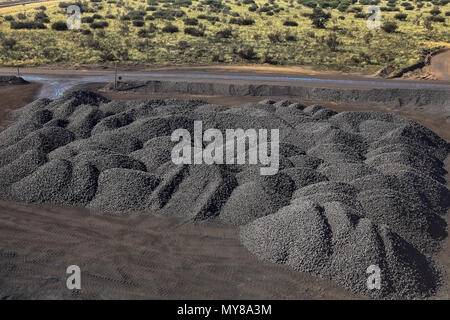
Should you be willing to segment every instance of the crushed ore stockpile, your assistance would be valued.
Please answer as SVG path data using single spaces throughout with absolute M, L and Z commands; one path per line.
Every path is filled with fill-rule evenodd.
M 446 223 L 442 217 L 450 205 L 450 192 L 445 186 L 443 162 L 450 150 L 449 144 L 421 125 L 398 116 L 374 112 L 335 112 L 317 105 L 307 106 L 287 101 L 276 102 L 268 100 L 236 107 L 212 105 L 202 101 L 159 100 L 124 102 L 112 101 L 92 92 L 74 91 L 56 100 L 40 99 L 15 112 L 16 122 L 0 133 L 0 187 L 4 198 L 29 203 L 49 203 L 60 205 L 82 206 L 111 213 L 137 211 L 144 211 L 194 220 L 215 219 L 241 228 L 241 241 L 257 257 L 333 280 L 355 292 L 375 297 L 390 298 L 419 298 L 433 295 L 440 283 L 440 270 L 431 257 L 439 248 L 439 243 L 446 235 Z M 183 128 L 193 133 L 194 121 L 202 121 L 204 129 L 280 129 L 280 169 L 272 176 L 260 176 L 259 165 L 174 165 L 171 160 L 171 152 L 174 145 L 170 137 L 174 129 Z M 381 290 L 368 290 L 367 285 L 367 268 L 374 265 L 381 269 Z
M 15 76 L 8 76 L 0 75 L 0 86 L 5 85 L 23 84 L 27 84 L 30 82 L 28 82 L 21 77 Z

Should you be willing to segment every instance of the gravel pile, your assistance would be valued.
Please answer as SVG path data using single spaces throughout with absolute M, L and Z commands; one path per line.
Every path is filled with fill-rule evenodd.
M 192 220 L 215 219 L 241 228 L 241 242 L 259 258 L 288 265 L 295 269 L 331 279 L 356 292 L 376 297 L 399 298 L 417 298 L 432 295 L 439 285 L 439 272 L 431 257 L 439 248 L 439 243 L 446 235 L 446 224 L 442 217 L 450 206 L 450 192 L 445 185 L 443 162 L 450 151 L 450 145 L 427 129 L 412 121 L 393 115 L 374 112 L 335 112 L 318 105 L 306 106 L 285 100 L 277 102 L 269 100 L 228 108 L 199 101 L 157 100 L 123 102 L 109 101 L 100 95 L 89 92 L 71 92 L 56 100 L 38 100 L 15 112 L 16 122 L 0 133 L 0 189 L 4 198 L 30 203 L 51 203 L 61 205 L 84 206 L 111 213 L 145 211 Z M 279 172 L 272 176 L 260 176 L 260 165 L 174 165 L 171 160 L 172 143 L 170 136 L 175 129 L 183 128 L 192 133 L 194 120 L 203 121 L 203 129 L 280 129 L 280 151 Z M 366 269 L 372 264 L 381 269 L 381 289 L 368 290 Z
M 26 84 L 30 83 L 28 82 L 21 77 L 15 76 L 0 75 L 0 86 L 7 85 Z

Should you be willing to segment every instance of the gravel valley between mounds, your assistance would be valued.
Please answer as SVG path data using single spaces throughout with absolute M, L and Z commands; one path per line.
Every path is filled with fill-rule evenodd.
M 143 211 L 192 220 L 215 219 L 241 228 L 241 242 L 257 257 L 330 279 L 355 292 L 378 298 L 420 298 L 433 295 L 440 283 L 440 270 L 432 258 L 446 234 L 446 224 L 442 217 L 450 206 L 450 192 L 445 185 L 443 162 L 450 151 L 450 145 L 428 129 L 410 120 L 394 115 L 375 112 L 334 112 L 318 105 L 308 106 L 287 101 L 274 102 L 269 100 L 233 107 L 211 105 L 199 100 L 112 101 L 92 92 L 74 91 L 56 100 L 40 99 L 15 112 L 16 122 L 0 133 L 0 187 L 4 198 L 20 202 L 80 206 L 111 213 Z M 175 129 L 184 128 L 192 133 L 194 120 L 202 120 L 204 129 L 280 129 L 280 171 L 272 176 L 260 176 L 259 165 L 174 165 L 171 160 L 172 143 L 170 136 Z M 381 290 L 367 290 L 367 270 L 372 264 L 381 268 L 382 282 Z

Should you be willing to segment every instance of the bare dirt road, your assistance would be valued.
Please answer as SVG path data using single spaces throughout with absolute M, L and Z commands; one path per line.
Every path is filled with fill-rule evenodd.
M 160 67 L 133 69 L 125 69 L 119 70 L 118 75 L 122 81 L 139 81 L 156 80 L 202 82 L 212 83 L 225 82 L 236 84 L 282 85 L 310 87 L 359 89 L 368 89 L 372 88 L 389 89 L 395 88 L 406 89 L 431 89 L 450 90 L 450 81 L 443 81 L 391 79 L 387 79 L 357 74 L 345 74 L 334 72 L 314 71 L 308 68 L 294 67 L 248 66 L 199 66 L 191 67 L 174 66 L 170 67 Z M 104 83 L 113 82 L 115 71 L 111 69 L 87 69 L 74 70 L 43 68 L 22 68 L 21 75 L 27 80 L 41 83 L 43 86 L 40 97 L 56 98 L 67 89 L 76 85 L 92 82 Z M 13 75 L 18 73 L 15 68 L 0 68 L 0 74 Z
M 438 79 L 446 81 L 450 81 L 450 49 L 448 49 L 448 50 L 433 57 L 431 61 L 430 67 L 430 71 L 433 76 L 435 76 L 437 80 Z

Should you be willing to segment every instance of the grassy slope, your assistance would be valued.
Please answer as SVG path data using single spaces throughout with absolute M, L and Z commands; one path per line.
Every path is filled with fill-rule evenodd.
M 92 30 L 93 35 L 84 35 L 79 32 L 69 31 L 53 31 L 48 23 L 47 30 L 11 30 L 9 21 L 5 21 L 5 16 L 23 13 L 31 20 L 41 4 L 33 4 L 22 7 L 0 8 L 0 40 L 14 38 L 17 42 L 13 49 L 4 46 L 0 47 L 0 65 L 27 65 L 31 66 L 57 63 L 66 65 L 111 63 L 115 56 L 124 63 L 139 64 L 183 64 L 268 62 L 291 65 L 310 65 L 318 68 L 371 73 L 389 64 L 398 68 L 410 65 L 418 61 L 423 49 L 450 44 L 450 29 L 448 25 L 450 17 L 446 17 L 446 23 L 433 22 L 434 31 L 430 32 L 423 25 L 423 19 L 433 7 L 430 2 L 424 2 L 423 8 L 406 12 L 397 0 L 397 7 L 409 15 L 406 21 L 397 21 L 399 28 L 397 32 L 390 34 L 383 31 L 367 30 L 365 18 L 355 18 L 353 13 L 342 13 L 336 9 L 328 10 L 333 15 L 326 25 L 327 29 L 316 29 L 311 24 L 311 20 L 301 15 L 312 10 L 295 2 L 277 0 L 273 1 L 285 10 L 268 17 L 265 13 L 249 12 L 250 5 L 243 5 L 241 0 L 223 1 L 228 6 L 242 17 L 255 19 L 254 25 L 248 26 L 229 25 L 230 13 L 210 13 L 210 7 L 203 5 L 203 12 L 199 11 L 200 1 L 193 1 L 191 6 L 177 9 L 185 10 L 186 16 L 170 21 L 180 29 L 179 33 L 167 34 L 160 30 L 169 22 L 161 18 L 146 22 L 143 28 L 134 27 L 131 21 L 122 21 L 118 19 L 105 19 L 110 25 L 103 30 Z M 133 9 L 146 9 L 149 5 L 144 0 L 125 0 L 122 7 L 104 0 L 100 3 L 89 3 L 89 8 L 94 8 L 97 13 L 103 16 L 110 14 L 120 17 Z M 205 20 L 198 20 L 206 29 L 204 38 L 183 34 L 184 26 L 183 20 L 187 17 L 196 17 L 200 14 L 216 16 L 221 20 L 213 24 Z M 51 22 L 67 20 L 65 9 L 59 8 L 55 2 L 45 3 Z M 336 51 L 331 51 L 325 42 L 331 33 L 335 33 L 341 43 Z M 233 38 L 217 40 L 214 36 L 219 30 L 224 30 L 230 26 L 233 30 Z M 151 22 L 159 28 L 156 32 L 147 34 L 147 38 L 138 37 L 138 30 L 148 29 Z M 268 34 L 280 32 L 282 42 L 276 43 L 269 41 Z M 255 60 L 243 58 L 248 47 L 254 48 L 256 54 Z M 397 12 L 382 12 L 382 21 L 391 20 Z M 298 22 L 298 27 L 285 27 L 282 22 L 289 19 Z M 286 34 L 294 36 L 297 41 L 284 41 Z M 262 0 L 254 0 L 260 8 L 268 1 Z M 450 3 L 440 8 L 443 13 L 450 10 Z M 364 13 L 367 7 L 357 3 L 351 7 L 362 7 Z M 82 29 L 90 29 L 89 24 L 83 23 Z M 83 16 L 92 16 L 94 13 L 84 13 Z M 385 6 L 387 2 L 383 1 L 378 6 Z M 164 3 L 157 5 L 160 10 Z M 148 11 L 146 15 L 151 15 L 153 11 Z M 344 15 L 345 20 L 337 19 Z

